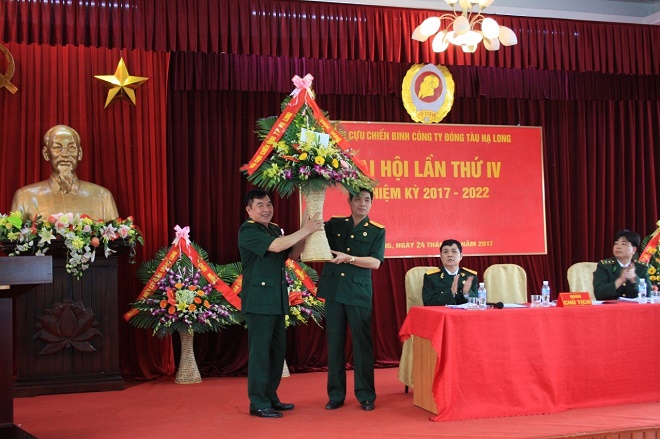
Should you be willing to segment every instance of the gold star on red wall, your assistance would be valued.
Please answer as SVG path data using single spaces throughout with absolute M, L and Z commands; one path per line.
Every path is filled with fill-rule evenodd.
M 112 102 L 116 100 L 126 100 L 132 102 L 135 106 L 136 104 L 135 90 L 150 78 L 144 77 L 130 76 L 123 59 L 121 57 L 114 75 L 95 75 L 96 78 L 104 82 L 104 85 L 109 88 L 109 89 L 104 109 Z

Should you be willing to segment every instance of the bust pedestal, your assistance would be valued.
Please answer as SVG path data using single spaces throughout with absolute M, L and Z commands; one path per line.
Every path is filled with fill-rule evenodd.
M 14 396 L 32 396 L 48 394 L 96 391 L 124 390 L 124 382 L 120 372 L 118 329 L 118 260 L 117 255 L 105 258 L 100 248 L 94 262 L 84 271 L 80 281 L 66 271 L 66 255 L 63 244 L 52 243 L 49 253 L 53 255 L 53 283 L 38 286 L 29 294 L 17 298 L 15 302 L 17 370 L 14 385 Z

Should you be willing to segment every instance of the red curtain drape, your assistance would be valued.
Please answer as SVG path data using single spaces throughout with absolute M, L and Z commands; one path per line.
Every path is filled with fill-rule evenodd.
M 12 82 L 19 90 L 16 94 L 0 91 L 0 149 L 3 158 L 0 162 L 0 170 L 3 180 L 0 196 L 0 212 L 8 212 L 15 189 L 49 177 L 50 167 L 41 157 L 41 138 L 48 128 L 57 124 L 67 124 L 79 132 L 83 149 L 83 158 L 77 170 L 79 178 L 106 186 L 113 194 L 121 216 L 133 215 L 136 223 L 145 233 L 145 245 L 137 248 L 137 261 L 152 257 L 158 247 L 167 242 L 169 232 L 165 215 L 158 213 L 167 211 L 166 181 L 165 121 L 167 72 L 170 54 L 162 52 L 146 52 L 142 50 L 126 50 L 5 43 L 16 63 L 16 72 Z M 129 376 L 159 376 L 173 371 L 174 363 L 169 343 L 154 343 L 144 331 L 137 331 L 120 322 L 119 327 L 122 340 L 122 371 Z M 150 77 L 137 93 L 137 107 L 123 102 L 112 104 L 104 110 L 107 90 L 93 75 L 113 75 L 121 56 L 132 75 Z M 135 279 L 135 266 L 122 264 L 119 303 L 120 315 L 128 309 L 127 304 L 135 299 L 140 287 Z
M 625 226 L 645 234 L 653 229 L 658 216 L 658 185 L 660 118 L 660 27 L 498 16 L 496 20 L 516 31 L 520 44 L 494 52 L 479 50 L 473 56 L 451 48 L 444 54 L 432 54 L 429 44 L 410 40 L 411 29 L 435 12 L 355 5 L 272 0 L 124 0 L 106 2 L 46 0 L 24 1 L 8 0 L 0 4 L 0 39 L 10 48 L 19 66 L 14 82 L 21 90 L 16 96 L 0 90 L 3 189 L 0 193 L 0 206 L 8 206 L 15 188 L 45 177 L 47 170 L 38 161 L 39 136 L 54 123 L 68 123 L 80 131 L 87 148 L 80 176 L 105 185 L 117 195 L 120 212 L 133 213 L 148 242 L 140 256 L 151 259 L 157 248 L 168 245 L 173 224 L 191 225 L 193 239 L 208 250 L 214 263 L 237 262 L 236 232 L 245 215 L 241 199 L 248 185 L 237 169 L 253 155 L 258 143 L 253 131 L 255 119 L 280 113 L 280 102 L 291 91 L 290 76 L 312 72 L 318 103 L 334 119 L 410 122 L 400 100 L 401 81 L 411 63 L 447 64 L 455 78 L 457 100 L 443 123 L 543 126 L 546 221 L 549 255 L 538 256 L 467 257 L 463 264 L 482 273 L 490 263 L 515 262 L 527 270 L 529 291 L 535 291 L 546 278 L 555 291 L 566 290 L 565 271 L 572 263 L 610 256 L 612 233 Z M 404 273 L 415 265 L 438 265 L 438 258 L 388 259 L 374 275 L 374 329 L 376 359 L 380 365 L 396 364 L 401 351 L 396 333 L 405 315 Z M 234 327 L 199 338 L 195 345 L 201 370 L 208 375 L 243 373 L 246 359 L 244 329 Z M 122 367 L 127 376 L 150 377 L 172 373 L 172 353 L 168 343 L 160 343 L 145 333 L 123 326 Z M 130 73 L 151 78 L 138 92 L 138 107 L 118 103 L 102 111 L 106 91 L 92 80 L 92 75 L 113 73 L 120 54 L 126 59 Z M 326 366 L 323 330 L 313 325 L 289 331 L 287 358 L 293 370 L 309 370 Z M 275 220 L 289 232 L 297 228 L 297 199 L 276 200 Z M 141 288 L 131 279 L 119 306 L 122 313 Z M 511 233 L 516 233 L 516 223 L 526 218 L 511 218 Z
M 491 53 L 482 49 L 471 55 L 452 48 L 441 54 L 432 53 L 429 43 L 422 44 L 410 39 L 413 29 L 427 17 L 438 15 L 438 11 L 286 0 L 120 0 L 109 2 L 46 0 L 6 0 L 0 7 L 0 35 L 3 40 L 36 44 L 79 45 L 115 48 L 132 48 L 156 51 L 206 52 L 270 56 L 282 56 L 392 62 L 419 62 L 450 65 L 475 65 L 523 69 L 531 67 L 546 70 L 589 71 L 635 74 L 660 74 L 660 65 L 657 61 L 660 33 L 658 26 L 647 26 L 551 19 L 497 16 L 497 21 L 513 30 L 518 35 L 519 45 Z

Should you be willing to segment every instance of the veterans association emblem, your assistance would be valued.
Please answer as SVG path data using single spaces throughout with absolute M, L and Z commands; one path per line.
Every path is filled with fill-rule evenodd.
M 424 123 L 438 123 L 450 112 L 454 99 L 454 84 L 452 76 L 448 69 L 443 66 L 415 64 L 408 71 L 403 81 L 402 88 L 402 99 L 404 106 L 414 121 Z

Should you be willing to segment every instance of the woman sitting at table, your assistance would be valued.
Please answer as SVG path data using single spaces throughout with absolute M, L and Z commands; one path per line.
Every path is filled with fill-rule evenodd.
M 468 269 L 459 267 L 459 264 L 462 258 L 462 246 L 459 241 L 452 239 L 444 240 L 440 249 L 440 255 L 443 266 L 440 268 L 435 268 L 430 270 L 425 273 L 423 281 L 422 299 L 425 306 L 432 305 L 453 305 L 467 303 L 467 296 L 477 297 L 478 281 L 476 272 Z
M 652 291 L 648 273 L 648 265 L 633 258 L 640 244 L 640 236 L 635 232 L 624 229 L 617 232 L 614 237 L 613 253 L 614 257 L 601 260 L 598 264 L 593 276 L 594 291 L 595 297 L 599 300 L 615 300 L 620 297 L 631 298 L 636 298 L 638 294 L 638 288 L 639 282 L 645 282 L 647 286 L 647 292 Z

